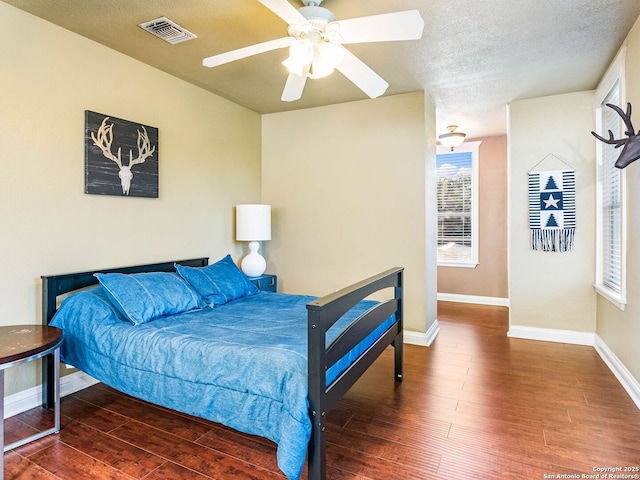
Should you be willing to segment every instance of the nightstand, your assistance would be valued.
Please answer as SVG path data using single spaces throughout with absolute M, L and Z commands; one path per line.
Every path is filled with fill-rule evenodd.
M 39 325 L 13 325 L 13 326 L 0 326 L 0 443 L 3 447 L 0 457 L 0 479 L 3 478 L 4 464 L 4 453 L 17 447 L 50 434 L 60 432 L 60 403 L 59 380 L 59 353 L 62 340 L 62 331 L 54 327 Z M 4 426 L 2 420 L 4 416 L 4 370 L 12 366 L 44 357 L 48 355 L 53 355 L 54 409 L 54 427 L 34 434 L 8 445 L 4 446 Z
M 276 292 L 277 290 L 277 276 L 269 274 L 264 274 L 258 277 L 249 277 L 249 280 L 261 290 L 263 291 Z

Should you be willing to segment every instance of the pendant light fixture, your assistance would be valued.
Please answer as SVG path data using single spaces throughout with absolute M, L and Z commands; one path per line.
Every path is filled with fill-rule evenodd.
M 445 146 L 450 148 L 452 152 L 455 148 L 463 143 L 466 136 L 465 133 L 454 131 L 459 127 L 456 125 L 451 125 L 446 128 L 449 130 L 449 133 L 441 134 L 439 137 L 440 143 Z

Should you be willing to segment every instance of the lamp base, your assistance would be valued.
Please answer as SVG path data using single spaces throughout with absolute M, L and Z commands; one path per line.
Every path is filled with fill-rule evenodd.
M 249 277 L 255 277 L 260 276 L 266 271 L 266 261 L 258 251 L 260 244 L 256 240 L 249 243 L 250 253 L 241 260 L 241 270 Z

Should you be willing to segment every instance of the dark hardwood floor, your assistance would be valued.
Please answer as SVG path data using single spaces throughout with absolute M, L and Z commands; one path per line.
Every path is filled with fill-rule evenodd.
M 637 475 L 640 464 L 640 412 L 592 347 L 507 338 L 507 308 L 447 303 L 439 304 L 440 333 L 431 348 L 406 345 L 404 382 L 396 387 L 393 381 L 392 351 L 387 351 L 329 415 L 328 478 L 357 480 L 598 478 L 596 468 L 631 468 L 623 474 Z M 276 465 L 274 444 L 266 440 L 241 434 L 216 424 L 163 409 L 132 399 L 100 384 L 62 399 L 62 432 L 24 446 L 5 454 L 5 479 L 143 479 L 147 480 L 186 479 L 284 479 Z M 7 442 L 13 441 L 50 419 L 51 413 L 37 408 L 6 420 Z

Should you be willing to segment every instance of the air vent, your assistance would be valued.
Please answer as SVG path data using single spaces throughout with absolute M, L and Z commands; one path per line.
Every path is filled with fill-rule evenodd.
M 139 24 L 139 26 L 154 35 L 171 44 L 175 44 L 197 38 L 197 36 L 165 17 L 161 17 L 144 23 Z

